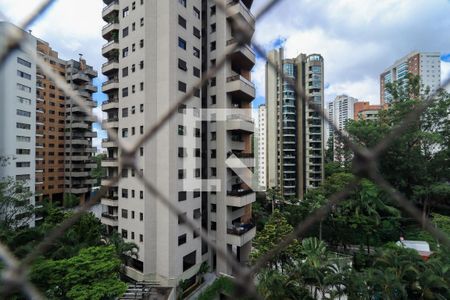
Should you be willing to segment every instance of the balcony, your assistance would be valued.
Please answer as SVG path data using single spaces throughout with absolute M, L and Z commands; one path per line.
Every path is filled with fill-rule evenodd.
M 118 197 L 116 196 L 109 195 L 105 195 L 101 200 L 101 204 L 103 205 L 115 207 L 118 207 Z
M 90 169 L 92 169 L 97 168 L 97 164 L 95 163 L 87 163 L 86 165 L 85 163 L 85 168 Z
M 227 194 L 226 203 L 228 206 L 237 207 L 243 207 L 252 203 L 256 201 L 256 193 L 255 193 L 251 190 L 247 190 L 244 192 L 240 192 L 228 191 Z
M 249 45 L 244 44 L 233 51 L 231 50 L 236 47 L 238 43 L 236 39 L 232 38 L 233 39 L 229 39 L 226 43 L 226 52 L 229 53 L 229 57 L 231 61 L 235 61 L 237 65 L 241 66 L 245 69 L 250 70 L 254 66 L 256 61 L 256 57 L 254 52 Z M 231 53 L 229 52 L 232 51 Z
M 254 124 L 252 118 L 248 116 L 240 114 L 230 114 L 232 115 L 227 115 L 227 119 L 226 126 L 227 130 L 234 131 L 239 131 L 253 133 L 254 131 Z
M 227 244 L 229 244 L 237 246 L 242 246 L 249 242 L 255 237 L 256 233 L 256 228 L 254 224 L 243 224 L 239 226 L 235 226 L 228 228 L 227 229 Z
M 115 227 L 118 226 L 118 216 L 116 215 L 112 215 L 108 213 L 102 213 L 101 222 L 106 225 L 113 226 Z
M 72 161 L 85 161 L 89 159 L 89 156 L 88 155 L 72 154 L 73 155 L 68 155 L 66 158 Z
M 118 183 L 113 183 L 112 179 L 111 179 L 108 177 L 101 180 L 101 185 L 104 186 L 117 187 L 118 185 Z
M 231 150 L 228 154 L 228 159 L 227 157 L 226 163 L 227 167 L 235 169 L 242 168 L 250 168 L 255 167 L 255 164 L 254 155 L 250 153 L 245 153 L 231 152 Z
M 76 177 L 85 177 L 89 176 L 89 172 L 87 171 L 74 171 L 70 172 L 65 172 L 65 176 Z
M 250 27 L 247 29 L 254 33 L 255 27 L 255 17 L 250 11 L 244 4 L 241 0 L 228 0 L 227 5 L 227 18 L 229 18 L 237 21 L 242 23 L 242 26 L 247 25 Z
M 67 124 L 67 128 L 80 129 L 89 129 L 89 124 L 82 122 L 73 122 L 69 124 Z
M 102 65 L 102 73 L 105 75 L 118 72 L 119 68 L 119 60 L 117 59 L 112 59 Z
M 90 141 L 85 138 L 86 137 L 79 136 L 75 135 L 77 136 L 72 136 L 70 140 L 66 140 L 65 143 L 66 147 L 69 147 L 73 145 L 83 145 L 85 146 L 90 145 Z
M 106 158 L 102 160 L 102 167 L 119 167 L 119 163 L 118 158 Z
M 107 58 L 109 57 L 111 53 L 109 52 L 115 51 L 119 52 L 119 44 L 117 41 L 113 40 L 105 44 L 102 48 L 102 55 Z
M 103 139 L 102 142 L 102 147 L 105 148 L 112 148 L 117 147 L 117 146 L 116 142 L 113 141 L 107 138 L 108 139 Z
M 89 92 L 96 93 L 98 91 L 96 86 L 95 86 L 91 84 L 87 84 L 83 86 L 83 89 Z
M 245 144 L 243 138 L 239 136 L 234 136 L 232 135 L 230 140 L 229 142 L 229 146 L 231 150 L 240 151 L 244 151 L 245 147 Z
M 242 76 L 237 74 L 232 76 L 227 77 L 226 89 L 227 93 L 229 93 L 233 96 L 239 99 L 250 102 L 254 100 L 256 91 L 255 86 L 252 82 L 246 79 Z
M 105 111 L 111 110 L 114 109 L 118 109 L 119 107 L 119 99 L 117 98 L 112 98 L 114 99 L 107 100 L 102 103 L 102 110 Z
M 112 33 L 113 32 L 115 31 L 118 32 L 120 28 L 120 26 L 118 22 L 113 22 L 106 24 L 102 29 L 102 35 L 104 39 L 109 40 L 111 39 Z
M 111 17 L 112 14 L 118 14 L 119 12 L 119 1 L 112 1 L 110 4 L 103 8 L 102 12 L 102 16 L 103 20 L 107 21 L 109 17 Z
M 73 82 L 77 83 L 77 84 L 86 82 L 90 82 L 90 77 L 85 74 L 79 72 L 75 74 L 74 74 L 69 78 L 71 78 Z
M 119 88 L 119 82 L 118 78 L 114 78 L 107 81 L 102 84 L 102 91 L 106 93 L 107 92 L 114 90 L 118 90 Z
M 89 192 L 89 188 L 87 187 L 71 187 L 73 188 L 68 188 L 66 189 L 68 193 L 77 194 L 81 194 Z
M 103 122 L 103 128 L 107 129 L 110 128 L 118 128 L 119 126 L 119 118 L 117 117 L 112 117 L 104 121 Z

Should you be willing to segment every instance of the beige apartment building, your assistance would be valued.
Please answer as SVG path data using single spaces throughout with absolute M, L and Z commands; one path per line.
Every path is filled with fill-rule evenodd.
M 228 10 L 227 14 L 220 10 L 212 0 L 122 0 L 116 1 L 104 0 L 103 18 L 107 23 L 101 31 L 106 41 L 101 53 L 107 60 L 101 70 L 108 78 L 101 89 L 109 96 L 101 108 L 108 114 L 104 126 L 116 131 L 123 145 L 133 144 L 199 80 L 206 69 L 211 67 L 237 43 L 232 25 L 233 20 L 238 20 L 254 33 L 255 19 L 250 11 L 252 0 L 224 0 Z M 160 131 L 157 135 L 140 148 L 137 163 L 146 178 L 152 181 L 185 215 L 197 222 L 198 230 L 206 232 L 219 248 L 230 253 L 243 263 L 247 261 L 255 231 L 251 218 L 251 205 L 255 200 L 255 192 L 227 165 L 240 158 L 250 170 L 254 167 L 251 139 L 254 132 L 252 117 L 245 112 L 227 116 L 225 120 L 206 122 L 185 122 L 202 116 L 202 110 L 251 108 L 256 89 L 251 81 L 251 70 L 255 63 L 255 55 L 250 46 L 246 45 L 240 49 L 232 52 L 226 64 L 204 88 L 197 92 Z M 189 228 L 160 201 L 146 191 L 133 170 L 119 168 L 121 153 L 113 141 L 105 139 L 101 145 L 107 149 L 108 157 L 101 163 L 107 170 L 107 176 L 121 175 L 121 179 L 102 200 L 103 208 L 102 221 L 111 230 L 117 230 L 125 240 L 136 243 L 139 247 L 139 257 L 127 266 L 127 275 L 134 280 L 156 281 L 163 286 L 176 286 L 180 280 L 193 279 L 202 262 L 207 262 L 218 273 L 233 274 L 233 270 Z M 214 184 L 205 183 L 209 178 Z M 109 183 L 107 178 L 101 184 Z
M 318 54 L 305 55 L 301 54 L 294 59 L 284 59 L 284 48 L 269 52 L 268 59 L 276 64 L 276 69 L 266 65 L 266 82 L 267 138 L 266 142 L 267 148 L 266 154 L 267 160 L 266 166 L 267 182 L 267 188 L 278 187 L 285 197 L 294 197 L 301 200 L 308 189 L 318 187 L 324 179 L 324 123 L 320 115 L 307 105 L 304 99 L 297 94 L 292 86 L 282 78 L 281 71 L 286 78 L 292 79 L 297 87 L 304 89 L 307 97 L 312 97 L 314 103 L 322 108 L 324 104 L 324 62 L 322 56 Z

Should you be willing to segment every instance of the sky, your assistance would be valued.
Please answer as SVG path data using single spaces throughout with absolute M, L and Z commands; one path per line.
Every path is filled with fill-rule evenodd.
M 301 53 L 320 53 L 325 59 L 325 94 L 326 102 L 331 101 L 336 95 L 346 94 L 375 104 L 379 102 L 379 74 L 396 60 L 412 51 L 437 51 L 442 54 L 441 58 L 442 80 L 450 75 L 450 0 L 280 0 L 274 8 L 258 20 L 253 41 L 268 51 L 281 46 L 285 47 L 287 57 L 294 57 Z M 101 17 L 101 12 L 104 5 L 102 0 L 58 0 L 45 15 L 31 26 L 32 34 L 47 41 L 64 59 L 77 58 L 79 53 L 83 54 L 89 64 L 99 71 L 99 76 L 95 82 L 98 86 L 106 79 L 101 73 L 101 65 L 106 61 L 101 55 L 101 47 L 105 42 L 101 36 L 101 29 L 105 24 Z M 35 8 L 40 1 L 20 0 L 0 0 L 0 18 L 5 18 L 17 24 Z M 257 56 L 257 62 L 252 74 L 257 90 L 257 98 L 254 102 L 255 107 L 264 102 L 265 60 Z M 255 16 L 268 0 L 254 0 L 253 9 Z M 95 93 L 94 98 L 99 104 L 107 98 L 103 93 Z M 99 136 L 93 143 L 99 148 L 101 139 L 106 136 L 104 132 L 99 132 Z M 100 108 L 95 108 L 95 114 L 102 116 Z M 95 130 L 100 127 L 96 123 Z

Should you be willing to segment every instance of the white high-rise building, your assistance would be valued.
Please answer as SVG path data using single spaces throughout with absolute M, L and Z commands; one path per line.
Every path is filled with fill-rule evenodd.
M 214 0 L 104 0 L 103 18 L 108 24 L 103 27 L 102 33 L 107 42 L 101 50 L 107 61 L 101 70 L 108 78 L 101 89 L 109 96 L 102 108 L 107 114 L 106 126 L 116 131 L 123 144 L 133 144 L 196 83 L 200 80 L 202 73 L 211 67 L 236 44 L 238 36 L 233 26 L 236 19 L 252 33 L 256 21 L 250 10 L 253 0 L 226 0 L 227 13 L 217 8 Z M 186 216 L 195 220 L 200 230 L 208 234 L 218 247 L 243 263 L 247 262 L 255 229 L 251 219 L 251 206 L 256 193 L 225 163 L 241 157 L 248 168 L 255 168 L 251 144 L 254 127 L 251 117 L 244 112 L 227 117 L 226 121 L 185 123 L 184 121 L 200 116 L 200 109 L 250 109 L 256 90 L 251 80 L 251 70 L 255 63 L 255 54 L 248 44 L 230 54 L 229 59 L 205 88 L 195 91 L 194 95 L 160 131 L 140 149 L 137 161 L 145 177 L 152 181 Z M 102 200 L 104 207 L 102 221 L 111 230 L 117 230 L 125 240 L 139 245 L 139 256 L 126 267 L 127 275 L 133 279 L 157 281 L 163 286 L 176 286 L 180 280 L 193 279 L 202 262 L 206 262 L 218 273 L 233 274 L 231 267 L 210 248 L 159 200 L 145 190 L 133 170 L 119 168 L 121 153 L 114 141 L 107 139 L 101 144 L 107 149 L 108 157 L 102 164 L 107 170 L 107 176 L 121 175 L 121 179 Z M 218 184 L 207 191 L 204 185 L 186 187 L 185 180 L 196 181 L 214 179 Z M 104 179 L 103 186 L 110 181 Z
M 267 131 L 266 124 L 266 106 L 263 104 L 258 107 L 258 121 L 257 148 L 257 152 L 258 174 L 258 182 L 259 186 L 262 190 L 266 190 L 266 129 Z
M 392 95 L 390 95 L 386 89 L 386 84 L 407 79 L 407 74 L 409 73 L 420 76 L 421 92 L 424 93 L 428 90 L 432 92 L 436 91 L 440 86 L 441 74 L 440 52 L 412 52 L 407 55 L 399 59 L 392 65 L 385 69 L 385 70 L 380 76 L 380 103 L 383 105 L 392 101 Z
M 15 181 L 24 181 L 25 185 L 33 195 L 30 198 L 30 204 L 35 205 L 35 176 L 36 112 L 36 66 L 32 58 L 24 52 L 20 50 L 15 50 L 9 56 L 0 69 L 0 156 L 8 161 L 0 164 L 0 180 L 10 177 Z M 26 33 L 25 42 L 22 47 L 32 49 L 36 49 L 36 40 L 30 33 Z M 6 30 L 20 30 L 10 23 L 0 22 L 0 36 L 6 36 Z M 0 39 L 0 46 L 1 50 L 5 45 L 6 39 Z M 34 216 L 28 223 L 29 226 L 34 226 Z
M 333 101 L 328 103 L 328 113 L 329 117 L 340 130 L 344 130 L 346 123 L 349 119 L 354 119 L 354 104 L 359 101 L 355 98 L 345 95 L 338 95 Z M 332 126 L 328 123 L 328 128 L 329 136 L 333 136 L 333 130 Z

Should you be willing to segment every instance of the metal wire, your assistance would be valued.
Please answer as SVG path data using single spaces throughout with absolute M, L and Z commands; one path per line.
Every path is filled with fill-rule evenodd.
M 144 135 L 134 145 L 127 145 L 120 141 L 114 130 L 104 127 L 110 138 L 122 152 L 122 157 L 119 163 L 121 168 L 126 167 L 134 169 L 143 185 L 156 199 L 162 203 L 174 214 L 181 217 L 190 230 L 197 231 L 203 241 L 233 268 L 237 275 L 235 282 L 238 288 L 252 298 L 259 299 L 254 283 L 253 276 L 266 265 L 269 260 L 280 252 L 294 240 L 302 235 L 315 223 L 327 216 L 332 207 L 348 196 L 357 186 L 361 178 L 368 178 L 394 199 L 399 206 L 419 223 L 435 238 L 450 248 L 450 239 L 427 219 L 423 221 L 419 210 L 398 191 L 391 186 L 381 175 L 377 169 L 377 159 L 388 148 L 398 135 L 403 133 L 413 121 L 417 119 L 437 98 L 437 92 L 431 94 L 406 117 L 400 125 L 395 128 L 376 146 L 371 150 L 353 142 L 349 136 L 341 132 L 319 105 L 315 104 L 302 88 L 298 86 L 281 72 L 282 80 L 286 81 L 302 99 L 330 125 L 345 145 L 354 153 L 354 173 L 357 177 L 341 191 L 330 197 L 324 205 L 313 212 L 304 220 L 289 234 L 285 236 L 279 244 L 257 260 L 251 269 L 238 263 L 235 258 L 212 242 L 204 231 L 198 231 L 197 224 L 193 219 L 182 214 L 178 207 L 147 178 L 140 171 L 134 163 L 134 159 L 139 148 L 155 136 L 159 131 L 176 113 L 179 106 L 192 98 L 196 90 L 204 86 L 218 71 L 224 67 L 230 54 L 250 41 L 252 34 L 235 19 L 232 25 L 236 32 L 237 44 L 217 60 L 217 64 L 204 73 L 201 79 L 166 112 L 156 123 L 146 130 Z M 60 237 L 85 213 L 103 197 L 111 187 L 120 182 L 120 175 L 109 180 L 107 185 L 103 186 L 97 194 L 82 205 L 76 213 L 64 221 L 47 235 L 32 252 L 20 262 L 5 245 L 0 242 L 0 259 L 5 263 L 0 280 L 3 286 L 0 290 L 1 295 L 6 295 L 16 289 L 21 291 L 23 295 L 30 299 L 44 299 L 41 294 L 28 279 L 29 267 L 38 256 L 46 252 L 54 241 Z M 46 75 L 89 116 L 95 118 L 103 126 L 102 121 L 95 116 L 90 108 L 85 104 L 85 100 L 74 91 L 59 74 L 53 71 L 51 66 L 36 54 L 35 49 L 27 49 L 23 46 L 26 35 L 24 31 L 10 29 L 3 38 L 7 40 L 4 48 L 0 50 L 0 69 L 13 50 L 20 48 L 31 56 L 42 71 Z M 56 0 L 44 0 L 33 13 L 22 22 L 21 27 L 25 29 L 43 15 Z M 256 17 L 256 21 L 275 8 L 283 0 L 272 0 L 265 4 Z M 268 66 L 277 70 L 277 66 L 272 61 L 268 60 L 265 52 L 261 46 L 253 42 L 253 47 L 258 54 L 268 62 Z M 225 14 L 227 10 L 224 0 L 216 0 L 216 7 Z M 450 77 L 443 82 L 441 89 L 450 85 Z

